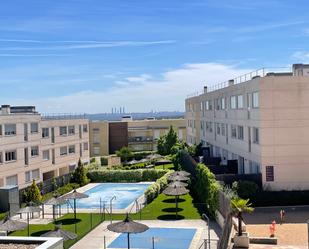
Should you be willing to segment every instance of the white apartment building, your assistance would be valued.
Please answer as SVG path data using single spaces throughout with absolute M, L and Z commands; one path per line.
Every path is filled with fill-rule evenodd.
M 30 106 L 12 107 L 6 105 L 2 105 L 0 111 L 0 186 L 17 185 L 21 188 L 28 186 L 34 178 L 38 182 L 67 174 L 75 169 L 75 168 L 80 157 L 84 164 L 89 161 L 89 149 L 88 120 L 81 117 L 71 116 L 44 117 L 35 111 L 35 107 Z
M 292 190 L 309 189 L 309 76 L 309 65 L 295 64 L 290 72 L 268 73 L 264 69 L 236 78 L 211 89 L 204 88 L 204 92 L 195 96 L 186 99 L 187 141 L 192 144 L 202 142 L 204 146 L 209 146 L 211 156 L 220 157 L 223 166 L 229 159 L 238 159 L 238 170 L 239 174 L 261 173 L 265 190 Z

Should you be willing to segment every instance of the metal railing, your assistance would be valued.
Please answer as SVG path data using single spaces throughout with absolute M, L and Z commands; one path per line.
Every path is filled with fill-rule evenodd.
M 75 119 L 87 119 L 87 116 L 84 112 L 83 114 L 77 113 L 42 113 L 41 116 L 42 120 L 58 120 Z
M 231 84 L 228 82 L 233 81 L 233 85 L 243 83 L 253 79 L 253 78 L 258 77 L 264 77 L 268 75 L 266 74 L 273 73 L 291 73 L 293 68 L 289 67 L 268 67 L 266 68 L 262 68 L 236 77 L 232 79 L 222 82 L 207 87 L 207 92 L 210 92 L 218 90 L 229 86 Z M 197 91 L 188 95 L 187 94 L 187 98 L 195 97 L 200 95 L 204 93 L 204 92 Z

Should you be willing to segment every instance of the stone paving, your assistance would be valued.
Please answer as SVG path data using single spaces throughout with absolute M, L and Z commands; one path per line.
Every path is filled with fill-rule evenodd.
M 138 221 L 150 227 L 179 228 L 193 228 L 198 229 L 193 239 L 189 249 L 198 249 L 207 237 L 207 227 L 205 222 L 201 220 L 190 220 L 170 221 L 150 220 L 145 221 Z M 111 223 L 108 221 L 104 222 L 71 247 L 71 249 L 104 249 L 104 240 L 105 240 L 107 247 L 119 234 L 111 232 L 107 230 L 107 225 Z M 211 239 L 218 239 L 219 233 L 219 229 L 216 223 L 211 223 Z

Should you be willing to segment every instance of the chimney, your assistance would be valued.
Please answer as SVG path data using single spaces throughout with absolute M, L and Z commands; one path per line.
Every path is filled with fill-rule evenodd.
M 10 105 L 1 105 L 1 114 L 8 115 L 6 114 L 10 114 Z
M 234 85 L 234 79 L 230 79 L 228 82 L 228 86 Z
M 207 86 L 204 86 L 204 93 L 207 93 Z

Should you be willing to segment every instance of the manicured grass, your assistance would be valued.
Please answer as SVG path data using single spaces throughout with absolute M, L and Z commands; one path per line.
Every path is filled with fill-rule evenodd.
M 174 164 L 170 163 L 172 164 L 168 164 L 155 166 L 155 169 L 174 169 Z
M 77 222 L 73 218 L 73 214 L 68 214 L 59 219 L 55 223 L 58 224 L 62 224 L 62 229 L 70 231 L 78 234 L 77 240 L 67 241 L 64 244 L 65 248 L 69 248 L 71 246 L 84 236 L 104 220 L 104 214 L 93 214 L 77 213 Z M 144 208 L 141 213 L 131 214 L 130 217 L 135 220 L 139 220 L 141 218 L 143 220 L 172 220 L 176 219 L 175 210 L 175 198 L 160 194 L 155 200 Z M 193 198 L 189 194 L 179 197 L 178 212 L 177 219 L 201 219 L 201 213 L 193 202 Z M 39 236 L 48 231 L 54 229 L 54 223 L 52 223 L 47 225 L 30 225 L 30 232 L 31 236 Z M 27 236 L 27 229 L 22 231 L 17 231 L 10 234 L 13 236 Z M 124 220 L 125 214 L 112 214 L 112 220 Z M 110 216 L 105 213 L 105 220 L 109 220 Z
M 0 213 L 0 220 L 3 220 L 7 214 L 7 212 L 3 212 L 5 213 Z

